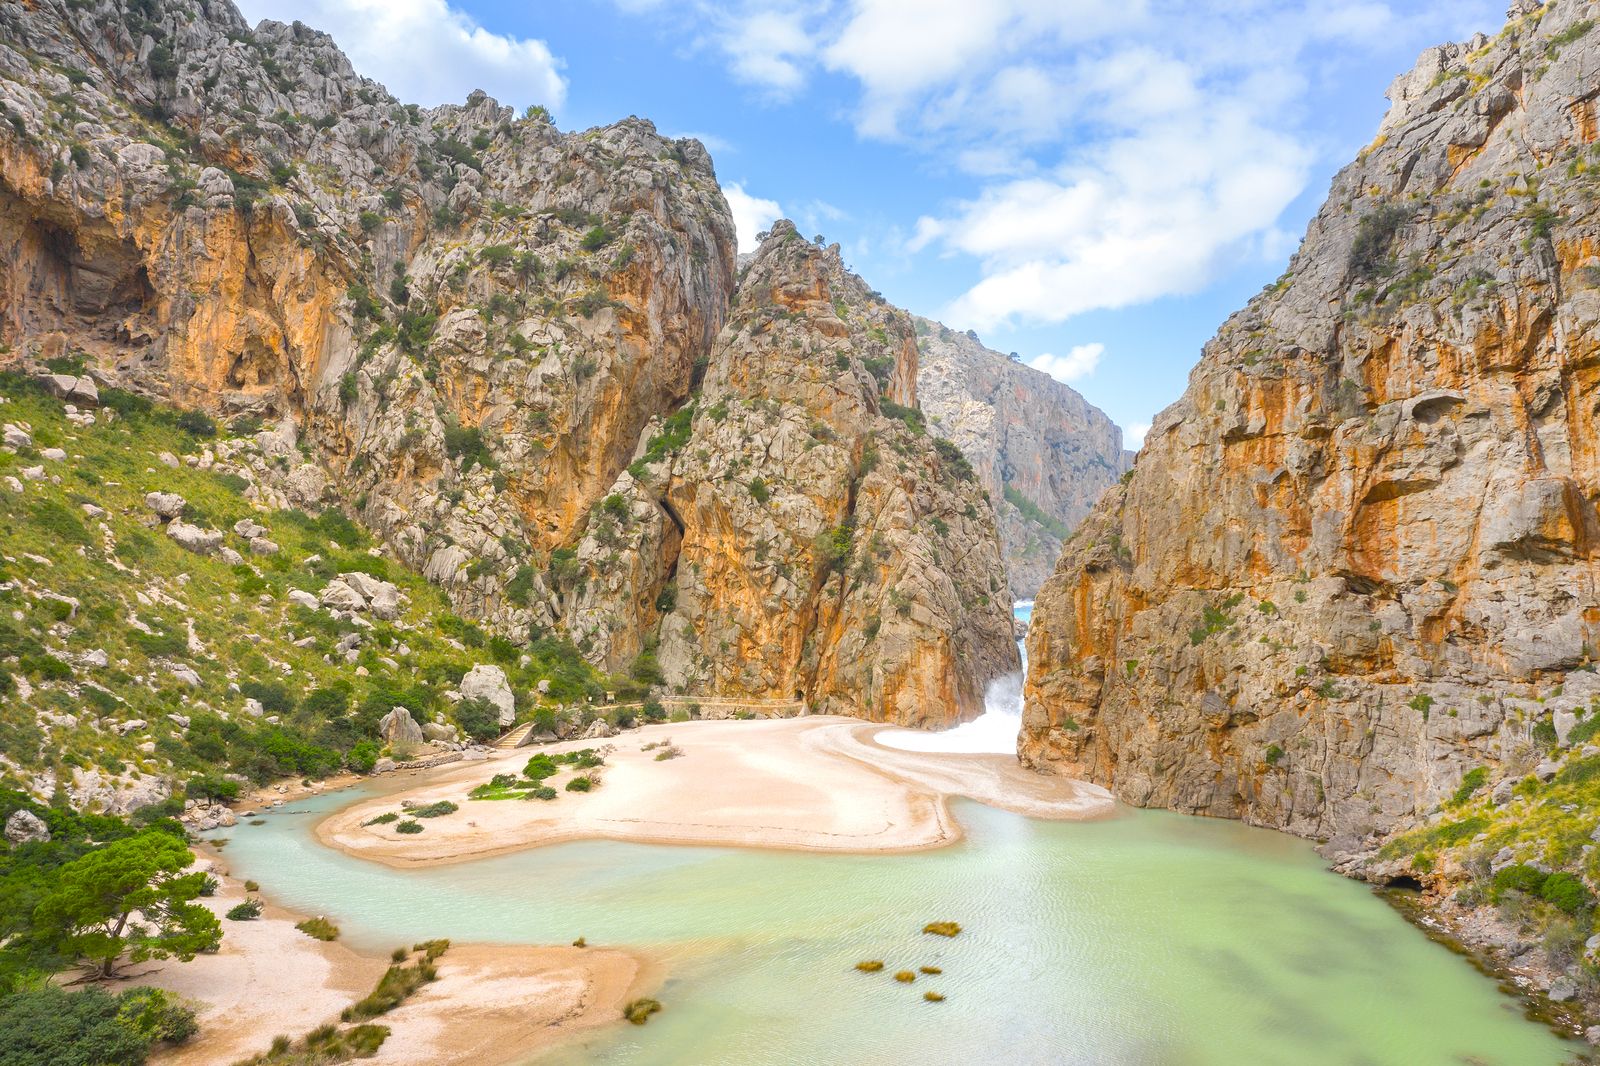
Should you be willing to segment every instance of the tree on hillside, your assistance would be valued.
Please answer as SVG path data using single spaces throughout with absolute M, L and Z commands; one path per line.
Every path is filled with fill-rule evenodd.
M 84 961 L 93 977 L 111 977 L 125 954 L 129 963 L 172 957 L 187 961 L 220 945 L 221 925 L 208 909 L 193 902 L 201 893 L 206 876 L 203 872 L 183 873 L 195 856 L 181 840 L 163 830 L 147 830 L 89 853 L 61 867 L 56 884 L 35 909 L 33 933 L 64 957 Z

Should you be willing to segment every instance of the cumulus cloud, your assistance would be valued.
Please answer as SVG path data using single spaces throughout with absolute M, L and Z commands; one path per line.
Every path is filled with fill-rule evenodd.
M 247 18 L 298 21 L 332 35 L 359 72 L 384 84 L 399 100 L 427 105 L 462 102 L 475 89 L 482 89 L 501 102 L 515 106 L 537 103 L 556 110 L 566 101 L 567 81 L 561 73 L 563 64 L 542 40 L 493 33 L 444 0 L 239 0 Z
M 1151 423 L 1146 422 L 1142 423 L 1133 423 L 1125 427 L 1123 433 L 1124 447 L 1136 451 L 1142 448 L 1145 438 L 1151 427 Z
M 1282 212 L 1304 191 L 1320 152 L 1326 152 L 1308 110 L 1309 89 L 1332 67 L 1391 39 L 1441 39 L 1467 21 L 1463 8 L 1490 14 L 1491 0 L 1008 0 L 615 0 L 626 6 L 652 6 L 690 24 L 698 42 L 721 52 L 732 76 L 776 97 L 791 97 L 825 74 L 854 84 L 858 92 L 849 113 L 859 134 L 923 152 L 968 188 L 918 221 L 903 250 L 971 260 L 974 280 L 942 315 L 963 328 L 1059 322 L 1087 311 L 1120 309 L 1199 290 L 1233 262 L 1282 256 L 1296 238 L 1278 225 Z
M 1099 342 L 1075 346 L 1064 355 L 1043 353 L 1027 361 L 1027 365 L 1043 372 L 1063 383 L 1069 383 L 1091 375 L 1097 367 L 1105 351 L 1105 346 Z
M 759 245 L 757 234 L 769 228 L 773 222 L 782 216 L 782 209 L 776 201 L 757 197 L 748 194 L 741 183 L 728 183 L 723 190 L 735 223 L 737 239 L 737 248 L 740 253 L 753 252 Z

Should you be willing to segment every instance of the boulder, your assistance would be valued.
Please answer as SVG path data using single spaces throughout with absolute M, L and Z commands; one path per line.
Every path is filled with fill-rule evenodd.
M 167 535 L 181 547 L 200 555 L 216 555 L 222 547 L 223 534 L 218 531 L 205 529 L 179 520 L 173 520 L 167 526 Z
M 125 736 L 133 732 L 144 729 L 148 723 L 144 720 L 140 719 L 130 719 L 113 725 L 112 729 L 120 735 Z
M 452 725 L 430 722 L 421 727 L 424 738 L 428 741 L 434 743 L 454 743 L 457 739 L 457 729 Z
M 311 593 L 300 589 L 291 588 L 286 595 L 291 603 L 314 610 L 319 606 L 318 598 Z
M 343 580 L 334 580 L 324 587 L 318 598 L 323 606 L 344 610 L 366 610 L 367 602 L 363 596 Z
M 240 520 L 233 525 L 232 530 L 238 536 L 246 540 L 251 540 L 265 536 L 268 532 L 268 528 L 249 518 Z
M 483 699 L 495 706 L 499 712 L 498 721 L 501 726 L 508 726 L 515 720 L 515 701 L 509 682 L 502 668 L 496 665 L 481 664 L 475 666 L 464 675 L 458 688 L 463 699 Z
M 18 808 L 6 821 L 4 831 L 5 839 L 13 845 L 19 845 L 31 842 L 47 842 L 52 838 L 46 823 L 28 810 Z
M 587 740 L 606 739 L 618 735 L 618 730 L 603 718 L 598 718 L 590 724 L 583 734 L 582 739 Z
M 249 542 L 249 547 L 252 554 L 259 556 L 267 556 L 277 554 L 280 548 L 276 542 L 264 537 L 254 537 Z
M 368 609 L 379 618 L 385 620 L 392 620 L 398 617 L 401 595 L 398 587 L 391 583 L 360 572 L 340 574 L 340 579 L 354 589 L 368 601 Z
M 16 448 L 23 448 L 31 446 L 33 441 L 30 433 L 11 423 L 6 423 L 0 430 L 0 434 L 3 434 L 3 442 L 5 446 Z
M 382 757 L 376 760 L 373 769 L 373 774 L 380 774 L 392 771 L 396 769 L 396 761 L 387 757 Z
M 60 462 L 66 459 L 66 453 L 63 449 L 55 447 L 50 447 L 39 450 L 41 457 L 52 462 Z
M 186 502 L 182 496 L 174 493 L 158 492 L 151 492 L 146 495 L 145 500 L 146 505 L 161 519 L 169 521 L 178 517 L 183 512 Z
M 412 717 L 408 709 L 396 706 L 381 719 L 378 725 L 379 733 L 390 747 L 401 745 L 419 746 L 424 740 L 423 730 Z
M 241 711 L 249 717 L 260 717 L 264 712 L 264 707 L 256 698 L 246 698 Z
M 178 680 L 192 687 L 199 687 L 202 683 L 202 679 L 192 667 L 182 664 L 173 664 L 168 667 L 169 672 Z
M 1570 978 L 1563 976 L 1553 981 L 1548 992 L 1550 1000 L 1557 1003 L 1569 1001 L 1577 996 L 1578 990 L 1576 983 Z

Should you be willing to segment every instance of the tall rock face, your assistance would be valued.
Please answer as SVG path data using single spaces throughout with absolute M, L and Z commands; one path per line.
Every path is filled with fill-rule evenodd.
M 606 645 L 616 665 L 632 653 L 649 651 L 674 691 L 803 700 L 813 709 L 911 725 L 943 725 L 980 714 L 986 681 L 1018 668 L 994 518 L 978 476 L 952 443 L 929 436 L 917 403 L 917 350 L 910 316 L 884 303 L 841 264 L 838 247 L 818 248 L 780 221 L 744 272 L 735 306 L 714 347 L 702 389 L 692 403 L 669 417 L 599 510 L 577 557 L 583 571 L 573 623 L 574 638 Z M 652 634 L 643 647 L 631 643 L 638 633 Z
M 1336 859 L 1366 858 L 1385 836 L 1427 820 L 1462 787 L 1504 787 L 1559 758 L 1572 720 L 1598 691 L 1589 665 L 1600 643 L 1600 517 L 1600 152 L 1593 77 L 1600 57 L 1591 4 L 1518 5 L 1500 36 L 1432 49 L 1390 91 L 1393 108 L 1376 141 L 1339 175 L 1286 274 L 1230 319 L 1206 347 L 1183 398 L 1156 418 L 1128 484 L 1112 490 L 1075 535 L 1038 599 L 1030 635 L 1022 756 L 1029 766 L 1104 782 L 1130 803 L 1243 819 L 1325 841 Z
M 1066 537 L 1131 464 L 1119 427 L 1074 390 L 1043 373 L 988 348 L 973 336 L 924 318 L 916 318 L 919 398 L 933 430 L 954 442 L 971 461 L 996 509 L 1011 594 L 1016 599 L 1032 599 L 1052 571 Z
M 341 505 L 447 592 L 455 609 L 519 640 L 551 629 L 573 632 L 592 661 L 654 679 L 658 662 L 676 688 L 780 694 L 870 717 L 939 721 L 972 713 L 983 678 L 1008 666 L 1009 645 L 989 646 L 1002 609 L 993 521 L 978 485 L 929 440 L 881 412 L 896 403 L 914 419 L 916 358 L 906 317 L 865 300 L 865 288 L 813 249 L 741 294 L 739 321 L 729 319 L 736 284 L 733 223 L 705 148 L 636 120 L 564 134 L 536 107 L 519 117 L 477 92 L 462 106 L 406 106 L 354 71 L 327 35 L 267 20 L 252 30 L 226 0 L 35 0 L 0 4 L 0 360 L 33 366 L 86 363 L 99 380 L 230 418 L 260 420 L 259 443 L 283 474 L 270 499 L 310 510 Z M 755 481 L 772 486 L 766 513 L 747 510 Z M 667 447 L 692 428 L 694 449 Z M 624 537 L 648 552 L 619 553 Z
M 542 578 L 550 552 L 573 537 L 588 508 L 627 463 L 647 422 L 682 401 L 725 316 L 733 285 L 733 226 L 706 152 L 696 141 L 664 139 L 639 119 L 583 133 L 560 133 L 537 108 L 520 118 L 478 93 L 463 106 L 407 107 L 353 71 L 329 38 L 303 26 L 264 22 L 252 32 L 226 0 L 169 0 L 132 6 L 45 0 L 0 6 L 0 317 L 2 339 L 22 356 L 86 355 L 106 379 L 225 415 L 247 414 L 280 423 L 285 462 L 308 466 L 296 483 L 305 506 L 344 500 L 405 557 L 447 588 L 459 609 L 515 631 L 559 622 L 556 600 Z

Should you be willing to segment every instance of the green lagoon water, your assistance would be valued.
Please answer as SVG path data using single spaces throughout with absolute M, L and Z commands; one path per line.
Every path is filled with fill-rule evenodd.
M 237 826 L 225 853 L 233 874 L 254 879 L 279 903 L 335 918 L 352 944 L 382 950 L 430 936 L 479 941 L 620 945 L 642 948 L 667 962 L 663 1012 L 643 1028 L 622 1025 L 532 1061 L 549 1066 L 620 1064 L 1080 1064 L 1087 1066 L 1542 1066 L 1570 1061 L 1582 1048 L 1523 1018 L 1521 1005 L 1451 952 L 1431 942 L 1367 889 L 1329 873 L 1304 841 L 1228 823 L 1143 811 L 1091 823 L 1044 823 L 962 801 L 954 808 L 969 837 L 950 848 L 902 855 L 831 855 L 595 842 L 564 844 L 456 866 L 397 872 L 317 845 L 309 831 L 322 814 L 357 798 L 346 792 L 286 806 L 260 826 Z M 966 930 L 952 941 L 919 933 L 928 920 L 958 920 Z M 896 985 L 888 971 L 942 966 L 944 975 Z M 868 957 L 886 960 L 886 972 L 865 976 L 853 964 Z M 941 1004 L 922 1000 L 930 988 L 949 997 Z

